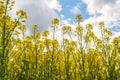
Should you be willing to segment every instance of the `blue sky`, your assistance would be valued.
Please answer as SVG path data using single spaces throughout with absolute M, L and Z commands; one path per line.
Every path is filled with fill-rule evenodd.
M 39 28 L 40 26 L 39 30 L 40 32 L 48 28 L 51 24 L 51 20 L 56 17 L 58 17 L 60 18 L 61 26 L 62 28 L 62 25 L 74 25 L 75 19 L 75 15 L 79 13 L 82 14 L 83 18 L 83 20 L 81 24 L 84 26 L 88 23 L 89 23 L 93 24 L 94 28 L 93 32 L 94 31 L 96 35 L 99 35 L 99 29 L 97 28 L 98 24 L 98 22 L 103 21 L 105 22 L 107 28 L 112 31 L 114 35 L 112 36 L 119 36 L 120 34 L 120 0 L 15 0 L 16 2 L 15 6 L 12 12 L 15 13 L 16 10 L 19 9 L 23 9 L 27 12 L 28 16 L 27 26 L 28 28 L 28 33 L 30 33 L 30 28 L 32 25 L 33 24 L 38 24 Z
M 68 0 L 70 1 L 66 0 L 59 0 L 60 4 L 62 4 L 62 8 L 63 8 L 61 12 L 58 12 L 59 16 L 59 18 L 61 14 L 65 16 L 65 20 L 66 19 L 70 18 L 71 19 L 70 22 L 72 25 L 75 21 L 75 17 L 77 13 L 78 13 L 82 14 L 83 18 L 83 20 L 84 20 L 89 17 L 88 12 L 87 14 L 86 7 L 87 7 L 85 3 L 84 4 L 82 0 Z M 78 12 L 74 13 L 70 10 L 75 10 L 73 9 L 78 9 Z

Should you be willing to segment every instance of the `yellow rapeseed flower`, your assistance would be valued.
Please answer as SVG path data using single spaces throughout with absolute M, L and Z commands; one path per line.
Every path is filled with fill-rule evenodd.
M 90 23 L 86 25 L 87 29 L 93 29 L 92 23 L 91 25 Z
M 83 28 L 80 26 L 76 27 L 77 36 L 78 35 L 82 35 L 83 31 Z
M 16 15 L 20 15 L 22 19 L 23 18 L 27 19 L 27 13 L 23 10 L 18 10 L 17 12 L 16 10 Z
M 20 27 L 19 25 L 19 29 L 23 31 L 26 31 L 26 26 L 25 25 L 21 25 Z
M 20 72 L 22 71 L 21 67 L 16 64 L 15 63 L 14 68 Z
M 44 30 L 42 33 L 43 38 L 44 37 L 48 37 L 49 33 L 50 34 L 48 30 Z
M 63 26 L 62 31 L 63 29 L 63 33 L 67 33 L 71 31 L 71 26 Z
M 99 21 L 99 26 L 102 27 L 105 25 L 103 21 L 101 21 L 100 23 Z
M 33 24 L 32 27 L 32 29 L 33 31 L 38 30 L 38 25 L 37 24 Z
M 76 16 L 76 20 L 79 24 L 82 20 L 82 15 L 81 14 L 77 14 Z
M 59 25 L 59 19 L 58 18 L 54 18 L 52 21 L 52 24 Z

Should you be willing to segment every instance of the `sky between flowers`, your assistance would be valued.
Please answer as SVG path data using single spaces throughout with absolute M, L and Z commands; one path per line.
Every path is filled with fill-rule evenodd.
M 104 21 L 107 27 L 113 32 L 113 36 L 120 36 L 120 0 L 15 0 L 16 2 L 15 7 L 14 5 L 13 13 L 18 9 L 23 9 L 27 12 L 28 16 L 27 26 L 28 28 L 28 33 L 31 31 L 29 31 L 33 23 L 34 24 L 38 24 L 40 31 L 42 31 L 46 29 L 50 26 L 51 22 L 51 21 L 54 17 L 58 17 L 60 20 L 60 25 L 74 25 L 75 21 L 75 15 L 79 13 L 82 14 L 83 18 L 83 20 L 81 24 L 84 26 L 88 23 L 90 23 L 94 25 L 94 32 L 97 34 L 99 30 L 97 27 L 99 21 Z

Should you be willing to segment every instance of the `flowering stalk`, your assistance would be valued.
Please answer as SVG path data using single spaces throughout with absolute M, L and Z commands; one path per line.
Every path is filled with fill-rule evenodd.
M 58 18 L 54 18 L 52 21 L 53 34 L 53 42 L 55 38 L 55 30 L 58 26 L 59 25 L 59 21 Z M 55 47 L 54 43 L 52 43 L 53 47 L 52 45 L 52 54 L 51 67 L 51 79 L 53 80 L 54 79 L 53 76 L 53 71 L 54 59 Z
M 2 35 L 2 54 L 1 59 L 2 71 L 1 69 L 2 76 L 1 74 L 1 79 L 4 79 L 5 75 L 5 69 L 6 71 L 5 62 L 6 57 L 5 54 L 6 40 L 6 28 L 7 26 L 5 21 L 4 23 Z M 7 13 L 7 9 L 9 1 L 9 0 L 6 1 L 5 9 L 5 13 L 4 17 L 6 17 Z

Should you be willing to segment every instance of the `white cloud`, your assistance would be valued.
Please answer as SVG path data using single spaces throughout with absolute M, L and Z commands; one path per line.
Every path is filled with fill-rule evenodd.
M 91 23 L 96 27 L 97 27 L 97 26 L 96 22 L 97 23 L 100 21 L 104 21 L 106 25 L 107 28 L 116 28 L 116 25 L 118 27 L 119 26 L 120 28 L 119 24 L 120 26 L 120 17 L 119 19 L 120 15 L 120 0 L 83 0 L 83 2 L 87 4 L 87 10 L 89 15 L 93 15 L 87 19 L 83 22 L 84 24 L 87 23 Z M 99 29 L 95 28 L 95 30 L 94 30 L 96 34 L 98 34 L 97 30 L 98 32 L 98 30 Z M 120 35 L 119 33 L 118 31 L 118 35 Z
M 56 10 L 61 11 L 62 10 L 62 6 L 59 4 L 57 0 L 46 0 L 47 5 L 48 3 L 48 7 L 49 7 Z
M 67 20 L 61 20 L 61 24 L 64 25 L 65 25 L 69 24 L 69 21 Z
M 111 7 L 116 7 L 115 3 L 116 4 L 117 4 L 119 0 L 91 0 L 93 1 L 89 0 L 83 0 L 83 3 L 84 1 L 87 5 L 87 10 L 89 13 L 90 14 L 102 13 L 101 10 L 103 9 L 107 10 L 104 8 L 108 6 L 110 7 L 113 8 Z
M 120 36 L 120 32 L 113 32 L 114 36 L 113 34 L 112 39 L 116 37 Z
M 78 5 L 74 6 L 71 10 L 71 13 L 76 14 L 80 13 L 80 5 L 76 4 Z
M 61 24 L 59 25 L 66 25 L 70 24 L 71 19 L 69 18 L 67 19 L 63 19 L 61 20 Z
M 62 7 L 57 0 L 15 0 L 16 2 L 16 3 L 14 7 L 13 12 L 15 13 L 16 10 L 21 9 L 25 10 L 27 12 L 28 16 L 27 26 L 29 30 L 30 30 L 30 29 L 33 23 L 34 24 L 38 24 L 40 28 L 39 27 L 40 31 L 41 31 L 48 28 L 50 26 L 51 22 L 51 21 L 54 17 L 58 17 L 57 12 L 56 14 L 55 10 L 60 11 L 62 10 Z
M 65 16 L 62 14 L 59 16 L 63 19 Z

